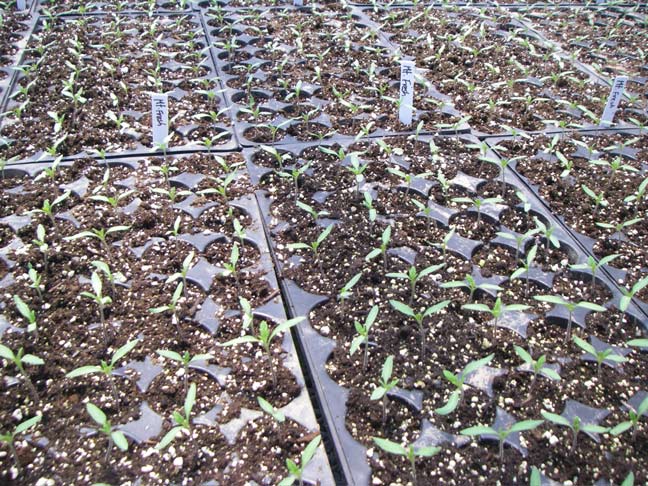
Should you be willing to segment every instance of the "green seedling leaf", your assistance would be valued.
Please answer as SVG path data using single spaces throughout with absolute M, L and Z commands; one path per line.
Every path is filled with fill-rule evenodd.
M 608 309 L 600 305 L 594 303 L 582 301 L 577 304 L 578 308 L 579 307 L 598 312 L 604 312 Z
M 182 282 L 180 282 L 177 286 L 172 297 L 172 301 L 174 304 L 178 302 L 183 291 L 184 286 Z
M 590 424 L 584 424 L 580 427 L 583 432 L 590 433 L 603 434 L 608 432 L 609 430 L 610 429 L 602 426 Z
M 615 436 L 617 436 L 625 432 L 631 428 L 633 427 L 633 423 L 630 421 L 625 421 L 610 429 L 610 433 Z
M 460 391 L 454 391 L 450 396 L 447 404 L 442 407 L 435 410 L 436 414 L 444 416 L 449 414 L 453 412 L 457 407 L 459 403 L 461 395 Z
M 273 406 L 265 399 L 259 396 L 257 397 L 257 401 L 261 409 L 276 420 L 277 422 L 282 423 L 285 421 L 285 415 Z
M 22 362 L 26 364 L 33 365 L 44 365 L 45 363 L 42 359 L 38 357 L 31 354 L 25 354 L 22 358 Z
M 168 310 L 168 307 L 166 306 L 159 306 L 161 307 L 157 307 L 149 309 L 149 312 L 153 314 L 156 314 L 164 312 Z
M 0 357 L 13 362 L 15 360 L 15 356 L 13 352 L 9 348 L 2 344 L 0 344 Z
M 352 355 L 359 349 L 361 344 L 364 342 L 365 338 L 363 335 L 359 335 L 354 338 L 351 344 L 350 349 L 350 355 Z M 362 329 L 359 329 L 356 325 L 356 331 L 361 333 Z M 360 325 L 361 324 L 356 322 L 356 324 Z
M 75 378 L 86 375 L 96 373 L 102 372 L 102 368 L 99 366 L 84 366 L 77 368 L 66 374 L 66 378 Z
M 390 305 L 396 309 L 398 311 L 407 316 L 414 318 L 415 314 L 414 310 L 412 308 L 405 304 L 399 301 L 394 300 L 390 300 Z
M 375 400 L 379 400 L 385 395 L 387 390 L 383 387 L 381 386 L 377 386 L 373 391 L 370 397 L 370 400 L 375 401 Z
M 373 440 L 376 445 L 385 451 L 392 454 L 406 456 L 408 453 L 407 449 L 400 444 L 390 441 L 391 440 L 375 437 L 373 437 Z
M 160 442 L 156 445 L 155 450 L 162 450 L 166 448 L 177 436 L 181 431 L 183 427 L 176 426 L 167 432 Z
M 185 417 L 190 417 L 193 407 L 195 403 L 196 399 L 197 388 L 195 383 L 192 383 L 189 388 L 185 401 L 184 405 Z
M 107 422 L 107 418 L 104 412 L 95 405 L 91 403 L 86 403 L 86 409 L 88 413 L 91 417 L 98 425 L 103 426 Z
M 96 296 L 100 296 L 102 293 L 102 282 L 100 276 L 95 272 L 93 272 L 91 278 L 91 282 L 93 290 Z
M 569 420 L 557 414 L 542 410 L 541 415 L 548 421 L 562 426 L 571 427 L 572 425 Z
M 174 361 L 183 362 L 183 358 L 182 357 L 179 353 L 169 350 L 157 350 L 156 352 L 157 354 L 166 358 Z
M 487 356 L 476 361 L 471 362 L 464 368 L 463 375 L 466 376 L 480 368 L 490 363 L 494 358 L 494 353 Z
M 546 295 L 542 295 L 544 296 L 536 296 L 534 297 L 535 299 L 543 302 L 550 303 L 558 305 L 565 305 L 566 301 L 562 298 L 558 296 Z
M 595 356 L 597 355 L 597 352 L 595 348 L 589 343 L 582 339 L 577 336 L 573 336 L 573 341 L 582 349 L 586 352 Z
M 27 420 L 22 422 L 14 429 L 14 434 L 12 435 L 17 435 L 31 428 L 37 424 L 42 420 L 42 415 L 37 415 Z
M 286 331 L 292 327 L 302 322 L 306 318 L 302 316 L 296 317 L 283 322 L 276 326 L 270 334 L 270 340 L 271 340 L 278 335 Z
M 462 309 L 466 309 L 481 312 L 486 312 L 490 313 L 491 310 L 492 309 L 485 304 L 471 303 L 470 304 L 466 304 L 462 305 Z
M 441 264 L 433 265 L 426 268 L 421 271 L 418 276 L 419 279 L 430 274 L 433 274 L 445 266 L 445 262 Z
M 321 441 L 321 436 L 317 435 L 314 439 L 312 439 L 309 443 L 304 450 L 301 455 L 301 464 L 303 468 L 310 462 L 316 451 Z
M 555 381 L 560 381 L 561 377 L 556 371 L 552 369 L 547 367 L 543 367 L 539 372 L 548 378 Z
M 224 347 L 228 346 L 232 346 L 247 343 L 256 343 L 261 341 L 256 337 L 247 335 L 248 336 L 243 336 L 226 342 L 224 343 L 219 343 L 218 346 Z
M 128 442 L 126 438 L 123 433 L 124 432 L 118 431 L 114 431 L 111 433 L 111 437 L 113 441 L 118 448 L 123 451 L 127 451 L 128 449 Z
M 447 370 L 443 370 L 442 373 L 445 378 L 452 384 L 456 387 L 460 387 L 462 385 L 462 381 L 456 376 L 454 374 Z
M 496 430 L 490 427 L 486 426 L 474 426 L 461 430 L 460 434 L 465 435 L 472 436 L 489 434 L 498 435 Z
M 430 446 L 428 447 L 423 447 L 415 450 L 415 455 L 421 457 L 431 457 L 437 454 L 441 451 L 441 447 Z
M 362 276 L 362 272 L 359 272 L 350 279 L 343 287 L 339 292 L 340 296 L 346 296 L 351 293 L 350 292 L 353 287 L 357 284 Z
M 384 365 L 381 372 L 381 377 L 383 381 L 384 382 L 388 382 L 391 377 L 393 369 L 393 356 L 389 356 L 385 361 Z
M 22 300 L 20 296 L 14 294 L 13 299 L 16 307 L 21 315 L 29 322 L 33 322 L 35 319 L 35 312 L 31 310 L 27 304 Z
M 378 316 L 379 308 L 377 305 L 374 305 L 369 312 L 365 320 L 365 327 L 368 328 L 372 326 Z
M 521 359 L 527 363 L 531 364 L 534 361 L 531 355 L 525 350 L 519 346 L 515 345 L 514 348 L 515 352 Z
M 648 339 L 643 339 L 639 338 L 641 339 L 634 339 L 627 342 L 626 344 L 630 346 L 644 348 L 648 348 Z
M 525 420 L 516 423 L 511 426 L 509 430 L 510 433 L 520 432 L 524 431 L 533 430 L 545 422 L 542 420 Z
M 124 345 L 115 351 L 111 360 L 111 362 L 113 365 L 115 364 L 134 349 L 137 345 L 139 343 L 139 339 L 135 339 L 128 342 Z
M 288 470 L 290 474 L 295 475 L 299 475 L 301 471 L 299 467 L 295 462 L 290 459 L 287 459 L 286 465 Z M 293 484 L 294 480 L 290 482 L 290 484 Z
M 624 480 L 621 485 L 622 486 L 633 486 L 634 484 L 635 477 L 633 472 L 630 472 L 626 478 Z

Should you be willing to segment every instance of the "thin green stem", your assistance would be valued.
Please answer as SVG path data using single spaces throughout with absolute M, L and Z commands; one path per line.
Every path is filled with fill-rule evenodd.
M 116 385 L 114 378 L 110 372 L 108 375 L 111 388 L 114 400 L 118 410 L 120 410 L 120 403 L 118 391 Z
M 366 371 L 368 364 L 368 348 L 369 350 L 368 334 L 365 340 L 364 347 L 363 366 L 363 371 Z
M 14 459 L 14 463 L 16 467 L 18 475 L 20 476 L 22 472 L 22 467 L 20 463 L 19 457 L 15 448 L 13 441 L 9 443 L 9 445 L 12 455 Z
M 40 399 L 37 390 L 30 377 L 22 365 L 18 366 L 18 368 L 25 380 L 25 382 L 32 396 L 32 398 L 36 404 L 40 403 Z

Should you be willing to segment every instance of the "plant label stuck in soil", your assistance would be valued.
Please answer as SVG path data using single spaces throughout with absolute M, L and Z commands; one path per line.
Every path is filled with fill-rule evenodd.
M 294 6 L 303 6 L 303 0 L 294 0 Z
M 16 4 L 17 8 L 17 10 L 21 11 L 26 9 L 26 0 L 17 0 Z
M 606 104 L 601 120 L 601 125 L 611 125 L 620 102 L 628 79 L 626 76 L 617 76 L 613 82 L 611 91 Z
M 152 94 L 152 125 L 153 145 L 159 145 L 165 143 L 169 133 L 168 126 L 168 96 L 165 94 Z
M 414 61 L 401 61 L 400 101 L 399 114 L 399 119 L 402 124 L 410 126 L 412 122 L 413 101 L 414 83 L 414 76 L 415 66 Z

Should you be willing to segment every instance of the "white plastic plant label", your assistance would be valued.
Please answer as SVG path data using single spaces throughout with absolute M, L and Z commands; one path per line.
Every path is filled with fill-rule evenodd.
M 17 10 L 20 11 L 26 10 L 26 0 L 17 0 L 16 2 Z
M 622 98 L 628 78 L 625 76 L 617 76 L 613 82 L 611 91 L 606 104 L 601 120 L 601 125 L 611 125 L 619 104 Z
M 294 0 L 294 1 L 293 5 L 296 6 L 303 6 L 303 0 Z
M 165 143 L 169 133 L 168 124 L 168 96 L 165 94 L 152 94 L 152 136 L 154 145 L 159 145 Z
M 414 78 L 415 66 L 414 61 L 401 61 L 400 99 L 399 114 L 399 119 L 402 124 L 409 126 L 412 122 L 413 105 L 414 85 Z

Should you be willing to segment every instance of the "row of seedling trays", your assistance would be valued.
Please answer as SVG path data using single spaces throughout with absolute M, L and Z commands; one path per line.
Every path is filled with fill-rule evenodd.
M 190 479 L 198 485 L 228 482 L 348 484 L 518 482 L 645 482 L 646 344 L 646 165 L 642 99 L 626 97 L 616 118 L 635 118 L 636 129 L 562 130 L 561 126 L 602 110 L 608 91 L 603 76 L 564 53 L 553 55 L 545 36 L 509 10 L 457 8 L 345 9 L 337 5 L 242 10 L 201 4 L 197 12 L 142 14 L 44 15 L 36 20 L 18 72 L 11 74 L 3 127 L 0 262 L 2 350 L 8 370 L 0 403 L 6 446 L 2 476 L 19 484 L 163 483 Z M 414 57 L 420 81 L 415 90 L 415 121 L 411 127 L 399 123 L 399 59 Z M 150 93 L 169 92 L 170 139 L 152 143 Z M 527 135 L 520 128 L 538 131 L 551 118 L 557 128 Z

